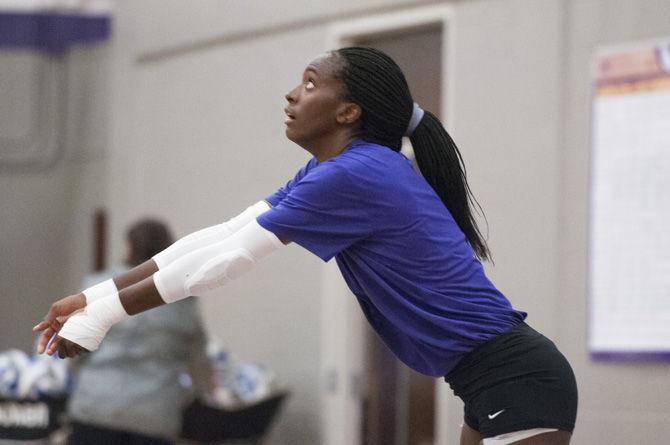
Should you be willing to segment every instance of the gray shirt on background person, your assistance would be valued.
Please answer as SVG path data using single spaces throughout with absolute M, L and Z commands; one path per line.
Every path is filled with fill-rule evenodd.
M 182 409 L 192 395 L 192 391 L 180 384 L 180 375 L 190 373 L 195 389 L 205 391 L 209 385 L 210 367 L 206 354 L 206 339 L 198 309 L 198 302 L 192 297 L 136 315 L 112 327 L 98 350 L 85 356 L 73 366 L 74 378 L 74 387 L 68 403 L 68 415 L 71 420 L 79 423 L 174 440 L 180 432 Z M 88 277 L 84 281 L 83 289 L 123 272 L 126 268 L 117 267 Z

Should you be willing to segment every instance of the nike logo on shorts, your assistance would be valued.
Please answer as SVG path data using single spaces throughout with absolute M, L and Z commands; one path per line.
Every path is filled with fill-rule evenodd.
M 500 410 L 492 414 L 488 414 L 488 419 L 491 420 L 495 418 L 499 415 L 505 411 L 505 409 Z

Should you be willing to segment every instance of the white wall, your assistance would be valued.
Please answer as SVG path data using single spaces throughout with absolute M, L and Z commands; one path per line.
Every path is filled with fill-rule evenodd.
M 388 0 L 237 2 L 147 0 L 117 3 L 114 43 L 104 51 L 71 55 L 70 103 L 73 111 L 67 129 L 68 157 L 52 170 L 37 174 L 0 172 L 2 215 L 0 285 L 3 324 L 0 328 L 0 347 L 29 346 L 33 337 L 26 332 L 55 296 L 73 288 L 90 263 L 89 213 L 98 203 L 108 206 L 111 216 L 113 259 L 121 257 L 121 236 L 128 221 L 149 214 L 166 217 L 179 235 L 221 220 L 266 195 L 288 178 L 308 157 L 282 137 L 283 94 L 297 81 L 304 63 L 325 48 L 327 28 L 334 21 L 432 2 Z M 448 123 L 465 157 L 471 184 L 488 217 L 495 267 L 488 268 L 493 279 L 518 307 L 528 311 L 530 323 L 554 338 L 574 366 L 580 387 L 580 410 L 574 444 L 662 443 L 670 434 L 670 383 L 667 364 L 643 365 L 594 364 L 588 360 L 586 348 L 586 247 L 590 98 L 589 60 L 597 45 L 670 35 L 670 3 L 662 0 L 475 0 L 454 2 L 454 77 L 449 79 L 453 114 Z M 319 369 L 321 349 L 321 263 L 293 245 L 279 253 L 253 274 L 203 301 L 208 328 L 243 359 L 268 363 L 294 392 L 270 443 L 311 444 L 320 442 Z M 450 395 L 444 422 L 450 444 L 456 442 L 460 405 Z M 94 93 L 109 88 L 111 96 Z

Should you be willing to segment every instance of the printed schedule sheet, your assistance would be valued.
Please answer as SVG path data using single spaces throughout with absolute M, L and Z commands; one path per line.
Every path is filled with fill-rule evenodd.
M 594 60 L 594 90 L 592 114 L 592 139 L 590 193 L 588 330 L 590 355 L 597 360 L 670 360 L 670 39 L 664 42 L 620 50 L 602 51 Z

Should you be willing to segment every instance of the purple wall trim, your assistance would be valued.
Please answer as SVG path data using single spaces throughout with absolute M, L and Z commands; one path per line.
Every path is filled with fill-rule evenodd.
M 98 42 L 108 39 L 111 33 L 111 20 L 110 16 L 94 15 L 81 15 L 50 13 L 39 13 L 27 14 L 0 12 L 0 49 L 10 48 L 15 49 L 33 49 L 55 55 L 60 55 L 74 44 Z
M 591 359 L 595 361 L 608 362 L 670 362 L 670 351 L 651 351 L 647 352 L 603 351 L 591 351 L 590 354 Z

